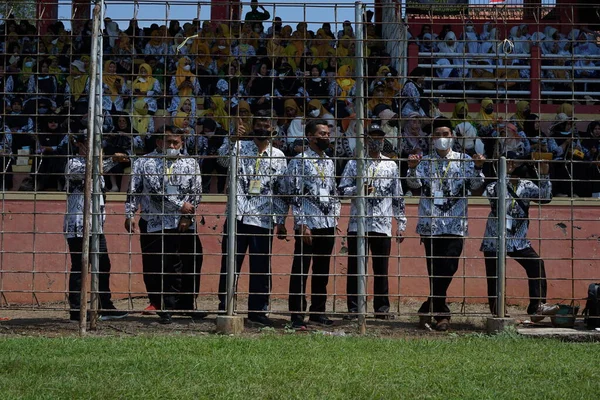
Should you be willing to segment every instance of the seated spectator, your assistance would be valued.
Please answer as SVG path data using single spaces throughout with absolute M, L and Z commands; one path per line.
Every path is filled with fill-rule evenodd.
M 130 36 L 125 32 L 121 32 L 119 35 L 119 39 L 117 44 L 112 50 L 113 58 L 117 65 L 117 73 L 124 75 L 127 77 L 131 76 L 133 73 L 133 59 L 137 53 L 136 49 L 131 41 Z
M 134 103 L 132 117 L 132 122 L 133 134 L 137 135 L 134 139 L 136 148 L 145 148 L 145 152 L 152 152 L 156 147 L 156 138 L 152 135 L 155 131 L 154 126 L 154 121 L 151 114 L 150 116 L 148 110 L 148 105 L 143 98 L 139 98 Z
M 459 152 L 472 156 L 475 154 L 481 154 L 485 156 L 485 150 L 483 142 L 477 137 L 478 135 L 476 128 L 470 122 L 462 122 L 456 126 L 454 131 L 456 139 L 454 143 L 453 150 Z
M 163 36 L 161 38 L 161 32 L 158 30 L 154 30 L 151 34 L 151 38 L 145 46 L 144 49 L 143 54 L 148 55 L 152 55 L 156 57 L 159 64 L 162 64 L 163 69 L 166 65 L 166 61 L 165 58 L 168 53 L 168 39 Z
M 5 129 L 0 132 L 0 163 L 1 161 L 0 170 L 1 177 L 0 182 L 0 191 L 6 191 L 11 190 L 13 186 L 12 163 L 12 134 Z
M 480 105 L 480 109 L 478 113 L 473 122 L 478 131 L 481 130 L 485 130 L 489 129 L 494 126 L 498 118 L 494 112 L 494 104 L 492 98 L 486 97 L 481 101 Z
M 39 99 L 45 99 L 51 102 L 54 108 L 56 105 L 56 100 L 59 93 L 58 90 L 58 82 L 56 78 L 49 70 L 50 63 L 46 58 L 39 63 L 37 70 L 37 74 L 32 74 L 29 79 L 28 84 L 28 90 L 27 88 L 28 95 L 25 103 L 31 101 L 35 101 Z
M 600 121 L 592 121 L 588 126 L 585 135 L 585 139 L 582 140 L 582 145 L 589 150 L 587 160 L 586 173 L 587 189 L 584 195 L 588 197 L 600 198 L 600 171 L 599 167 L 600 163 Z
M 178 109 L 182 98 L 188 98 L 198 96 L 202 94 L 201 87 L 199 81 L 195 75 L 191 70 L 192 66 L 191 67 L 192 62 L 189 57 L 181 57 L 177 64 L 177 70 L 175 74 L 171 79 L 170 87 L 169 87 L 171 95 L 173 95 L 169 109 L 174 110 Z
M 521 100 L 516 103 L 516 113 L 509 118 L 509 121 L 515 124 L 520 132 L 524 130 L 524 123 L 528 116 L 531 112 L 531 109 L 529 101 Z
M 310 76 L 305 80 L 304 87 L 305 95 L 310 99 L 315 99 L 319 100 L 323 104 L 328 103 L 328 93 L 329 81 L 324 77 L 324 73 L 322 69 L 315 65 L 310 68 Z
M 455 33 L 449 30 L 444 37 L 444 40 L 438 43 L 438 53 L 444 54 L 440 56 L 436 56 L 436 65 L 451 65 L 456 67 L 442 68 L 436 68 L 436 74 L 441 78 L 446 79 L 450 77 L 465 77 L 470 75 L 470 70 L 464 67 L 470 64 L 464 57 L 464 48 L 462 44 L 458 42 Z M 448 87 L 448 84 L 442 84 L 446 87 Z
M 304 92 L 302 81 L 298 79 L 291 65 L 287 64 L 282 64 L 277 71 L 278 78 L 274 82 L 274 91 L 273 108 L 277 115 L 283 115 L 284 107 L 284 103 L 287 99 L 299 97 L 303 96 Z
M 248 102 L 251 106 L 254 114 L 259 110 L 264 109 L 271 109 L 271 99 L 273 92 L 273 79 L 270 70 L 270 64 L 268 60 L 264 59 L 257 64 L 258 67 L 246 86 L 248 97 Z
M 429 107 L 425 103 L 428 101 L 424 98 L 423 83 L 427 72 L 421 67 L 417 67 L 411 71 L 409 78 L 404 85 L 401 92 L 402 101 L 401 108 L 401 115 L 403 118 L 415 112 L 422 116 L 427 115 L 427 111 L 429 111 Z
M 217 94 L 236 104 L 239 100 L 239 98 L 245 94 L 245 91 L 242 78 L 239 73 L 237 62 L 234 60 L 233 62 L 223 65 L 224 74 L 218 79 L 216 86 L 216 94 Z
M 14 96 L 14 81 L 13 76 L 6 73 L 4 67 L 4 63 L 0 63 L 0 93 L 2 93 L 4 99 L 0 100 L 3 103 L 1 109 L 4 110 L 4 105 L 10 105 L 10 101 Z
M 158 80 L 152 76 L 152 68 L 147 64 L 145 63 L 140 65 L 138 77 L 132 82 L 132 93 L 133 97 L 132 102 L 135 104 L 140 98 L 148 105 L 147 109 L 150 114 L 154 114 L 158 110 L 157 98 L 161 96 L 162 91 Z
M 127 98 L 129 93 L 125 79 L 121 76 L 117 74 L 117 64 L 111 60 L 107 60 L 104 64 L 102 79 L 103 97 L 102 99 L 103 109 L 110 112 L 116 111 L 120 112 L 124 110 L 125 102 L 125 98 Z
M 285 153 L 291 155 L 293 150 L 293 145 L 296 140 L 304 137 L 304 131 L 305 125 L 302 113 L 295 99 L 286 99 L 284 105 L 284 122 L 282 126 L 280 126 L 278 136 L 285 138 L 286 144 L 282 150 Z M 315 107 L 318 100 L 312 100 L 314 108 Z
M 392 106 L 393 98 L 386 97 L 385 84 L 383 81 L 377 81 L 373 88 L 371 97 L 367 103 L 367 112 L 368 110 L 367 117 L 373 117 L 373 112 L 376 106 L 383 104 L 391 108 Z
M 76 106 L 77 103 L 86 104 L 88 100 L 89 80 L 89 76 L 86 72 L 84 61 L 76 60 L 71 63 L 71 74 L 66 78 L 65 93 L 65 103 L 72 108 Z
M 473 121 L 469 114 L 469 104 L 465 101 L 461 101 L 456 103 L 451 117 L 453 129 L 460 123 L 465 122 L 473 123 Z
M 225 109 L 225 102 L 221 96 L 216 95 L 211 97 L 210 98 L 210 109 L 212 110 L 212 114 L 213 118 L 218 124 L 221 128 L 228 132 L 230 131 L 230 120 L 229 113 Z
M 240 37 L 237 45 L 233 47 L 231 54 L 241 64 L 245 64 L 252 58 L 256 56 L 256 51 L 255 47 L 250 44 L 251 40 L 251 33 L 243 33 Z
M 511 152 L 515 154 L 520 158 L 528 158 L 530 154 L 530 143 L 523 131 L 519 131 L 515 124 L 509 123 L 504 124 L 499 124 L 497 129 L 492 133 L 492 137 L 497 138 L 495 148 L 494 147 L 493 159 L 499 159 L 504 154 Z
M 573 119 L 562 113 L 557 115 L 554 123 L 550 128 L 549 142 L 551 142 L 550 147 L 555 148 L 553 160 L 561 160 L 565 162 L 561 163 L 553 163 L 554 168 L 551 173 L 551 177 L 553 181 L 553 191 L 557 197 L 578 197 L 585 189 L 582 183 L 585 179 L 586 175 L 586 163 L 582 162 L 584 159 L 589 158 L 589 151 L 584 147 L 573 123 Z
M 210 53 L 210 47 L 204 42 L 196 39 L 193 43 L 191 51 L 191 55 L 196 57 L 192 64 L 192 71 L 197 76 L 200 87 L 208 93 L 212 93 L 212 89 L 215 85 L 216 82 L 215 77 L 218 73 L 218 68 Z
M 131 155 L 135 154 L 132 137 L 133 133 L 131 119 L 127 113 L 123 112 L 115 112 L 113 116 L 113 131 L 103 135 L 103 151 L 105 156 L 118 154 Z M 109 190 L 112 192 L 119 192 L 120 181 L 125 169 L 131 166 L 131 162 L 129 158 L 121 158 L 119 162 L 115 162 L 110 168 L 105 170 L 104 174 L 109 176 L 110 182 L 110 186 Z
M 334 105 L 336 110 L 336 116 L 339 118 L 344 116 L 344 113 L 349 114 L 346 107 L 352 105 L 356 89 L 356 82 L 352 77 L 352 68 L 348 65 L 342 65 L 338 70 L 337 77 L 334 82 L 330 85 L 330 104 Z

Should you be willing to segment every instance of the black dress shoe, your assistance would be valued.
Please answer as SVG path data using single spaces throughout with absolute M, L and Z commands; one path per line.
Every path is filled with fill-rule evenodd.
M 172 324 L 172 317 L 170 313 L 164 313 L 160 312 L 162 313 L 158 313 L 159 319 L 158 323 L 165 325 Z
M 274 324 L 272 320 L 265 315 L 257 314 L 259 315 L 253 315 L 248 318 L 251 323 L 262 326 L 268 327 L 272 327 Z
M 292 329 L 296 329 L 301 330 L 307 329 L 307 325 L 304 321 L 303 319 L 295 318 L 296 319 L 292 319 L 291 323 Z
M 349 309 L 348 314 L 344 315 L 343 319 L 349 321 L 358 319 L 358 310 L 356 309 Z
M 206 312 L 198 311 L 191 311 L 184 313 L 185 316 L 189 316 L 194 321 L 200 321 L 205 319 L 208 315 Z
M 325 326 L 330 326 L 334 324 L 334 322 L 326 316 L 324 315 L 314 315 L 316 316 L 312 316 L 308 319 L 312 322 Z

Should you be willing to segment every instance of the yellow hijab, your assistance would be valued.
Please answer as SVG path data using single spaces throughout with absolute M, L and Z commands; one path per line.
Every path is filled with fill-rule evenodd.
M 196 63 L 205 67 L 208 68 L 212 62 L 212 58 L 210 54 L 210 50 L 207 44 L 199 40 L 195 40 L 192 46 L 191 54 L 197 54 Z
M 524 112 L 529 106 L 530 108 L 530 103 L 527 101 L 523 100 L 516 102 L 516 112 L 512 119 L 514 119 L 514 122 L 521 131 L 524 129 L 524 122 L 526 119 L 526 115 L 525 117 Z
M 85 91 L 88 78 L 88 75 L 77 70 L 79 73 L 72 74 L 67 77 L 67 82 L 70 88 L 70 92 L 73 97 L 75 101 L 78 101 L 81 96 Z
M 186 71 L 184 68 L 186 59 L 190 60 L 186 57 L 181 57 L 177 63 L 176 80 L 176 86 L 179 88 L 182 83 L 187 79 L 188 79 L 193 83 L 196 79 L 195 75 L 190 71 Z M 179 95 L 187 97 L 193 95 L 193 88 L 187 87 L 179 90 Z
M 312 99 L 308 104 L 308 106 L 312 107 L 319 110 L 319 115 L 321 118 L 324 114 L 328 113 L 326 109 L 323 106 L 321 102 L 317 99 Z
M 350 70 L 350 65 L 342 65 L 338 70 L 338 75 L 336 81 L 342 92 L 340 96 L 339 96 L 341 100 L 345 100 L 347 98 L 349 91 L 353 88 L 355 84 L 355 80 L 348 77 Z
M 451 121 L 453 129 L 459 124 L 463 122 L 471 122 L 471 119 L 468 114 L 469 110 L 468 103 L 461 101 L 456 104 L 451 118 Z M 464 118 L 458 116 L 459 112 L 464 111 L 462 110 L 466 111 L 465 116 Z
M 143 99 L 139 99 L 134 102 L 134 111 L 132 121 L 132 127 L 141 135 L 148 133 L 148 129 L 150 121 L 151 116 L 147 115 L 148 111 L 146 107 L 146 103 Z
M 103 83 L 107 85 L 110 92 L 111 99 L 114 101 L 118 96 L 118 91 L 117 78 L 121 84 L 124 82 L 123 78 L 115 74 L 111 74 L 107 72 L 111 64 L 115 64 L 115 62 L 111 60 L 107 60 L 104 64 L 103 75 L 102 79 Z
M 147 72 L 146 82 L 140 82 L 140 76 L 138 76 L 132 85 L 132 90 L 138 89 L 144 94 L 152 89 L 156 80 L 152 75 L 152 69 L 150 65 L 146 63 L 142 63 L 139 68 L 144 68 Z
M 496 117 L 495 113 L 487 114 L 484 110 L 491 105 L 493 105 L 492 99 L 488 98 L 484 98 L 481 102 L 481 106 L 475 122 L 483 127 L 487 127 L 491 125 L 496 122 Z
M 214 116 L 215 121 L 221 125 L 226 131 L 229 131 L 229 116 L 225 109 L 225 103 L 221 96 L 216 95 L 211 97 L 211 102 L 213 105 Z
M 173 119 L 173 125 L 177 127 L 178 128 L 184 128 L 184 123 L 187 118 L 189 118 L 189 113 L 188 113 L 181 111 L 177 111 L 177 112 Z

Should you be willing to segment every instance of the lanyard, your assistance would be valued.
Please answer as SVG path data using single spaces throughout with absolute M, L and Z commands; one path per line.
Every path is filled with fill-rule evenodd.
M 452 162 L 450 159 L 448 162 L 447 168 L 446 166 L 443 176 L 440 178 L 445 179 L 451 166 Z M 434 170 L 435 172 L 435 178 L 439 178 L 438 173 L 438 162 L 436 159 L 435 164 Z
M 259 153 L 258 152 L 255 164 L 254 174 L 255 178 L 257 176 L 259 171 L 260 163 L 262 157 L 263 156 Z
M 325 184 L 325 171 L 324 173 L 325 168 L 320 168 L 316 162 L 312 159 L 311 160 L 311 161 L 315 167 L 321 178 L 323 185 Z
M 382 163 L 380 158 L 378 163 L 377 163 L 375 168 L 370 168 L 373 167 L 375 165 L 375 161 L 372 162 L 371 166 L 368 170 L 368 174 L 367 175 L 370 175 L 371 181 L 372 180 L 376 177 L 380 167 Z M 370 174 L 369 173 L 373 172 Z

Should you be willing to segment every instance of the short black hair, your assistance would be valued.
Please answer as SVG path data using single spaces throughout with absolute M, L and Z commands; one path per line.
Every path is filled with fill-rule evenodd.
M 308 136 L 314 134 L 317 130 L 317 126 L 320 125 L 328 126 L 328 121 L 322 118 L 318 118 L 316 119 L 310 119 L 306 125 L 305 130 L 305 135 Z
M 452 131 L 453 131 L 452 122 L 450 119 L 444 116 L 439 116 L 441 117 L 438 117 L 433 120 L 432 129 L 432 133 L 438 128 L 444 127 L 448 128 Z
M 258 111 L 253 115 L 252 124 L 253 127 L 256 122 L 258 122 L 262 120 L 269 120 L 269 122 L 272 122 L 273 116 L 273 114 L 271 110 L 263 109 Z

